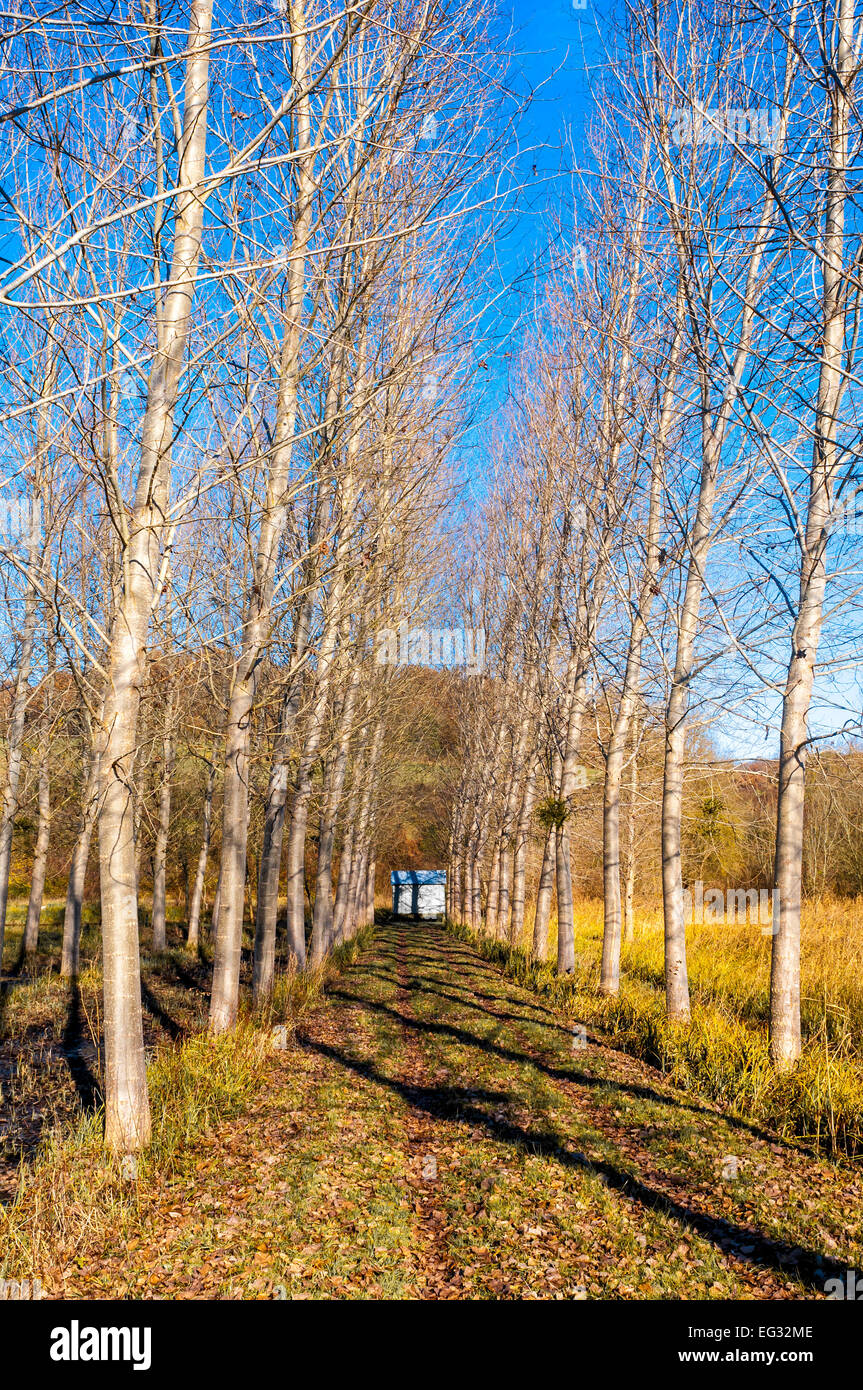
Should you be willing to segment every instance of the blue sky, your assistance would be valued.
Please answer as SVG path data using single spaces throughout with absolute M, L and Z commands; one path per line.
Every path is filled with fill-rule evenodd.
M 531 99 L 518 124 L 519 174 L 527 186 L 522 199 L 523 212 L 518 224 L 517 249 L 528 263 L 531 245 L 538 252 L 545 239 L 547 218 L 572 191 L 569 170 L 575 152 L 576 161 L 585 150 L 584 130 L 592 112 L 591 81 L 603 65 L 609 28 L 600 9 L 589 1 L 587 9 L 573 10 L 570 0 L 514 0 L 509 10 L 512 33 L 510 41 L 514 53 L 512 82 L 520 97 Z
M 568 166 L 589 161 L 585 133 L 593 111 L 592 84 L 599 75 L 616 38 L 610 0 L 599 4 L 586 0 L 585 8 L 577 8 L 568 0 L 513 0 L 500 6 L 503 28 L 507 15 L 513 31 L 509 46 L 516 53 L 513 83 L 520 96 L 532 92 L 534 97 L 518 124 L 519 174 L 530 186 L 522 197 L 523 209 L 498 253 L 504 275 L 512 280 L 513 288 L 503 303 L 503 330 L 512 332 L 514 341 L 500 343 L 497 355 L 489 354 L 490 371 L 477 420 L 466 438 L 467 466 L 480 479 L 473 491 L 482 492 L 483 463 L 494 418 L 507 396 L 508 353 L 518 346 L 520 316 L 529 314 L 531 301 L 543 278 L 541 265 L 532 276 L 528 268 L 547 240 L 549 213 L 573 191 Z M 778 751 L 778 723 L 782 707 L 778 694 L 754 687 L 736 708 L 712 709 L 700 706 L 718 754 L 725 757 L 775 757 Z M 818 673 L 809 728 L 817 736 L 830 736 L 850 719 L 859 721 L 861 704 L 860 670 L 847 669 Z M 777 655 L 784 661 L 786 644 L 780 637 Z M 825 634 L 825 657 L 829 643 L 829 632 Z
M 510 353 L 517 353 L 520 324 L 529 321 L 534 296 L 541 297 L 543 266 L 535 263 L 546 245 L 550 220 L 563 201 L 568 204 L 572 194 L 570 163 L 583 164 L 587 161 L 585 130 L 593 112 L 592 85 L 601 74 L 617 29 L 611 18 L 613 0 L 586 0 L 582 9 L 568 0 L 499 0 L 499 28 L 503 47 L 514 54 L 509 82 L 519 100 L 531 99 L 519 121 L 512 154 L 518 182 L 523 185 L 518 212 L 497 252 L 504 292 L 496 312 L 495 343 L 486 354 L 488 369 L 480 387 L 482 394 L 474 423 L 463 442 L 465 467 L 478 479 L 475 490 L 480 494 L 489 438 L 495 417 L 506 398 Z M 777 699 L 762 695 L 748 718 L 727 711 L 713 733 L 718 746 L 727 756 L 775 755 Z M 813 725 L 821 733 L 840 727 L 851 711 L 859 717 L 860 695 L 858 671 L 846 671 L 819 681 Z M 10 220 L 0 205 L 0 259 L 15 259 L 19 251 L 17 238 L 3 233 Z
M 608 26 L 602 16 L 608 10 L 588 1 L 585 9 L 575 9 L 568 0 L 501 0 L 498 26 L 502 42 L 513 55 L 508 81 L 517 102 L 526 104 L 517 124 L 509 153 L 514 181 L 521 185 L 518 214 L 508 224 L 495 249 L 501 278 L 495 288 L 503 292 L 483 327 L 489 329 L 489 341 L 483 347 L 488 374 L 474 383 L 479 403 L 476 420 L 464 439 L 467 473 L 475 478 L 474 494 L 480 496 L 489 428 L 506 398 L 509 362 L 517 353 L 522 323 L 530 320 L 536 296 L 541 296 L 550 224 L 564 200 L 569 203 L 572 194 L 571 165 L 585 150 L 584 131 L 592 110 L 591 79 L 602 63 Z

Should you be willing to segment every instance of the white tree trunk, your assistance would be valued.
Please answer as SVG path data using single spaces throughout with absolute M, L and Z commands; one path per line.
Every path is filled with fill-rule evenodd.
M 118 1152 L 133 1152 L 149 1144 L 151 1124 L 144 1052 L 141 1002 L 136 865 L 132 785 L 150 616 L 159 583 L 162 538 L 167 521 L 169 475 L 177 393 L 185 356 L 200 252 L 203 210 L 199 189 L 205 163 L 212 0 L 193 0 L 187 51 L 182 148 L 179 164 L 171 274 L 160 318 L 160 340 L 149 377 L 134 508 L 126 526 L 128 538 L 123 556 L 125 578 L 112 625 L 102 729 L 98 749 L 102 781 L 99 832 L 103 949 L 106 1119 L 106 1146 Z
M 837 440 L 841 403 L 847 379 L 845 369 L 847 297 L 845 231 L 846 204 L 849 196 L 848 146 L 853 86 L 858 67 L 854 0 L 840 0 L 825 66 L 825 86 L 829 92 L 831 123 L 827 161 L 827 187 L 821 260 L 823 279 L 819 378 L 810 487 L 802 550 L 799 598 L 783 704 L 780 751 L 775 868 L 775 911 L 771 969 L 770 1014 L 770 1055 L 775 1066 L 783 1071 L 792 1067 L 801 1052 L 800 980 L 800 925 L 802 890 L 805 783 L 809 712 L 822 625 L 827 580 L 826 551 L 830 520 L 832 486 L 838 469 Z
M 24 735 L 26 712 L 30 694 L 29 684 L 32 667 L 34 642 L 37 617 L 37 604 L 35 588 L 28 581 L 21 637 L 21 647 L 7 739 L 7 765 L 2 814 L 0 822 L 0 965 L 2 961 L 5 932 L 14 822 L 16 814 L 24 748 Z M 31 567 L 36 564 L 35 545 L 31 537 L 30 556 Z
M 333 940 L 338 946 L 344 939 L 346 914 L 349 900 L 349 892 L 355 852 L 355 818 L 357 814 L 359 801 L 358 795 L 352 795 L 348 808 L 344 836 L 340 858 L 335 901 L 333 912 Z
M 535 959 L 542 961 L 546 960 L 548 945 L 548 931 L 555 876 L 556 854 L 556 838 L 554 826 L 547 828 L 538 887 L 533 930 L 533 954 Z
M 31 879 L 31 884 L 23 942 L 25 955 L 33 955 L 37 949 L 46 874 L 52 815 L 51 811 L 50 780 L 48 757 L 48 746 L 46 742 L 40 762 L 38 793 L 38 825 Z
M 165 951 L 167 946 L 166 891 L 167 850 L 170 827 L 172 784 L 175 763 L 174 712 L 176 693 L 170 692 L 166 714 L 166 727 L 163 742 L 163 756 L 160 783 L 158 822 L 154 851 L 153 876 L 152 931 L 152 949 L 157 953 Z
M 306 651 L 312 608 L 312 575 L 307 573 L 306 580 L 309 592 L 300 607 L 294 643 L 293 669 L 283 700 L 265 801 L 264 830 L 258 886 L 253 971 L 253 1000 L 257 1004 L 269 997 L 274 985 L 276 937 L 283 842 L 288 788 L 288 751 L 295 731 L 302 690 L 302 661 Z M 318 534 L 314 529 L 313 542 Z
M 198 858 L 189 912 L 186 947 L 189 951 L 197 952 L 200 944 L 200 920 L 204 889 L 207 862 L 209 855 L 212 830 L 212 818 L 216 771 L 215 758 L 209 764 L 203 811 L 202 843 Z
M 308 93 L 309 64 L 304 0 L 289 0 L 293 79 L 299 93 L 295 120 L 297 160 L 297 194 L 286 288 L 285 324 L 280 363 L 277 414 L 266 497 L 257 550 L 255 580 L 242 635 L 242 643 L 229 703 L 225 764 L 220 911 L 216 934 L 209 1028 L 217 1034 L 235 1027 L 238 1011 L 249 806 L 249 775 L 251 720 L 263 654 L 269 635 L 270 613 L 278 555 L 285 519 L 285 504 L 295 443 L 302 326 L 304 315 L 307 248 L 312 222 L 311 106 Z
M 563 974 L 572 973 L 575 967 L 573 902 L 570 859 L 570 840 L 567 822 L 556 829 L 556 878 L 558 911 L 557 972 Z
M 374 856 L 370 854 L 367 870 L 366 885 L 366 901 L 364 925 L 370 925 L 374 924 L 375 902 L 376 864 Z
M 556 855 L 556 882 L 558 917 L 557 964 L 558 973 L 571 973 L 575 967 L 573 898 L 571 876 L 571 851 L 568 821 L 557 828 L 555 839 Z M 579 648 L 573 652 L 571 669 L 573 678 L 571 682 L 559 792 L 559 799 L 568 806 L 574 785 L 588 685 L 585 653 Z M 599 602 L 597 593 L 592 599 L 593 604 Z
M 623 939 L 628 944 L 634 940 L 634 904 L 636 809 L 638 782 L 638 768 L 637 761 L 638 741 L 637 722 L 633 738 L 633 750 L 630 768 L 627 839 L 627 852 L 625 878 Z
M 313 966 L 320 964 L 332 946 L 333 927 L 332 876 L 332 860 L 336 818 L 345 781 L 354 708 L 359 685 L 360 667 L 356 666 L 350 678 L 335 735 L 335 747 L 328 771 L 318 843 L 318 855 L 312 936 L 310 946 L 311 962 Z
M 535 800 L 536 780 L 536 770 L 533 766 L 525 784 L 521 808 L 517 826 L 513 862 L 513 880 L 511 914 L 509 933 L 509 943 L 517 948 L 521 943 L 524 926 L 526 886 L 526 864 L 532 814 Z
M 80 962 L 80 941 L 86 879 L 92 835 L 99 807 L 100 770 L 98 756 L 91 751 L 90 762 L 84 796 L 84 814 L 73 852 L 68 882 L 64 916 L 61 963 L 61 977 L 69 979 L 78 978 Z

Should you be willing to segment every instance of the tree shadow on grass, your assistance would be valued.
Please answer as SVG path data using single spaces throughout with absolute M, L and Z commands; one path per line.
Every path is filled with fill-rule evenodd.
M 84 1045 L 91 1040 L 85 1035 L 81 993 L 77 981 L 73 981 L 69 990 L 67 1014 L 62 1040 L 62 1052 L 69 1069 L 83 1111 L 88 1114 L 94 1113 L 103 1105 L 103 1096 L 100 1083 L 83 1052 Z
M 23 947 L 23 931 L 22 933 L 21 942 L 15 958 L 5 975 L 0 962 L 0 1035 L 1 1037 L 9 998 L 13 988 L 26 985 L 27 981 L 26 977 L 22 978 L 23 967 L 26 961 L 26 957 Z
M 504 1046 L 491 1039 L 486 1039 L 456 1025 L 430 1020 L 420 1020 L 389 1005 L 343 989 L 335 988 L 329 991 L 329 997 L 342 999 L 345 1003 L 358 1004 L 373 1011 L 387 1015 L 407 1028 L 449 1039 L 463 1046 L 474 1047 L 503 1061 L 519 1065 L 530 1064 L 552 1081 L 582 1084 L 593 1089 L 608 1089 L 626 1093 L 638 1098 L 717 1118 L 716 1112 L 691 1101 L 665 1094 L 643 1085 L 613 1081 L 605 1077 L 595 1077 L 574 1068 L 555 1066 L 528 1053 Z M 731 1123 L 735 1122 L 733 1117 L 722 1115 Z M 489 1018 L 494 1017 L 490 1012 L 483 1010 Z
M 804 1144 L 793 1144 L 762 1128 L 752 1121 L 674 1093 L 664 1093 L 644 1084 L 593 1075 L 573 1067 L 557 1066 L 529 1053 L 501 1045 L 496 1041 L 497 1033 L 491 1038 L 485 1039 L 457 1025 L 430 1020 L 419 1020 L 389 1005 L 335 986 L 328 991 L 329 996 L 387 1015 L 405 1027 L 450 1039 L 463 1046 L 472 1047 L 516 1065 L 530 1064 L 551 1081 L 577 1084 L 592 1090 L 615 1092 L 666 1106 L 673 1109 L 725 1122 L 732 1129 L 744 1132 L 771 1145 L 779 1145 L 790 1154 L 815 1152 Z M 490 1019 L 495 1016 L 488 1010 L 481 1010 Z M 410 989 L 418 989 L 417 982 L 412 980 Z M 601 1038 L 590 1039 L 603 1045 Z M 532 1019 L 523 1019 L 524 1023 L 534 1023 Z
M 532 996 L 523 1003 L 554 1020 L 557 1016 L 554 1009 L 541 1002 L 529 985 L 524 984 L 505 974 L 502 964 L 491 961 L 460 946 L 454 950 L 450 944 L 452 939 L 443 928 L 438 928 L 432 937 L 435 947 L 433 952 L 423 955 L 416 954 L 418 946 L 427 944 L 420 937 L 409 940 L 407 944 L 411 962 L 439 973 L 443 963 L 463 968 L 470 979 L 477 978 L 485 983 L 500 979 L 510 989 L 516 989 Z M 480 999 L 493 1002 L 499 999 L 499 995 L 484 992 L 472 984 L 468 987 Z M 435 972 L 432 976 L 438 983 L 452 983 Z M 386 935 L 380 934 L 378 940 L 386 940 Z
M 499 1103 L 499 1094 L 446 1086 L 423 1087 L 406 1083 L 385 1075 L 370 1061 L 362 1061 L 301 1031 L 296 1042 L 307 1050 L 318 1053 L 373 1084 L 400 1096 L 410 1105 L 435 1119 L 484 1129 L 493 1141 L 509 1144 L 534 1155 L 553 1159 L 565 1167 L 603 1178 L 607 1185 L 646 1210 L 662 1213 L 752 1267 L 768 1269 L 798 1279 L 813 1292 L 822 1292 L 825 1279 L 845 1274 L 845 1264 L 812 1251 L 775 1240 L 752 1228 L 747 1228 L 670 1197 L 611 1164 L 567 1147 L 549 1130 L 528 1129 L 486 1113 L 477 1103 L 478 1097 Z
M 496 1047 L 493 1040 L 487 1045 L 479 1038 L 448 1025 L 428 1022 L 428 1031 L 446 1031 L 449 1027 L 458 1041 L 497 1053 L 507 1060 L 532 1063 L 553 1081 L 573 1082 L 595 1089 L 613 1090 L 696 1114 L 722 1120 L 735 1130 L 744 1132 L 772 1146 L 779 1146 L 790 1154 L 805 1153 L 815 1157 L 821 1156 L 816 1146 L 803 1140 L 792 1142 L 760 1126 L 756 1121 L 673 1094 L 666 1094 L 635 1082 L 623 1082 L 604 1077 L 598 1077 L 567 1068 L 562 1069 L 531 1055 Z M 649 1061 L 615 1047 L 614 1042 L 596 1031 L 587 1033 L 588 1039 L 618 1055 L 649 1066 Z M 517 987 L 497 968 L 481 962 L 489 974 L 495 970 L 505 987 Z M 483 995 L 469 987 L 477 997 L 499 1000 L 499 996 Z M 415 1020 L 404 1019 L 405 1023 L 418 1027 L 423 1026 Z M 412 980 L 411 989 L 420 990 L 425 987 Z M 536 1026 L 536 1021 L 526 1017 L 520 1021 Z M 571 1035 L 571 1028 L 562 1028 L 564 1035 Z M 444 977 L 444 983 L 451 987 L 451 982 Z M 386 1008 L 385 1004 L 370 1007 Z M 492 1010 L 480 1010 L 491 1015 Z
M 506 1001 L 499 996 L 484 994 L 468 985 L 461 985 L 447 982 L 447 989 L 435 988 L 421 980 L 410 978 L 410 992 L 437 997 L 461 1007 L 468 1007 L 481 1014 L 505 1022 L 528 1023 L 533 1027 L 542 1028 L 566 1038 L 572 1037 L 572 1028 L 554 1020 L 554 1015 L 543 1009 L 539 1012 L 550 1014 L 551 1020 L 539 1019 L 522 1014 L 506 1012 L 486 1006 L 490 1003 L 500 1004 Z M 396 983 L 396 974 L 368 967 L 363 970 L 363 974 L 390 984 Z M 523 1007 L 527 1009 L 535 1006 L 526 1002 Z M 451 990 L 461 990 L 458 994 L 448 992 Z M 521 1008 L 523 1001 L 516 1001 Z M 486 1002 L 475 1003 L 476 999 Z
M 171 960 L 172 969 L 178 981 L 187 988 L 205 994 L 209 992 L 212 974 L 212 965 L 198 957 L 190 956 L 188 963 L 181 961 L 174 955 Z
M 144 1006 L 150 1014 L 165 1030 L 174 1042 L 186 1037 L 187 1031 L 162 1005 L 147 983 L 142 978 L 141 985 L 141 995 Z

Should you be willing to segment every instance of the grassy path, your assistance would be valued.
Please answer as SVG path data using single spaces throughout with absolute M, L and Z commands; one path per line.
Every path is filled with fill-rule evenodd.
M 287 1053 L 274 1053 L 266 1085 L 251 1111 L 205 1135 L 176 1170 L 143 1189 L 105 1247 L 79 1261 L 65 1257 L 44 1274 L 49 1294 L 81 1297 L 313 1297 L 818 1298 L 824 1279 L 849 1267 L 863 1269 L 863 1186 L 853 1171 L 790 1148 L 666 1084 L 658 1072 L 577 1032 L 438 925 L 393 924 L 378 929 L 371 947 L 333 983 L 323 1004 L 306 1019 Z

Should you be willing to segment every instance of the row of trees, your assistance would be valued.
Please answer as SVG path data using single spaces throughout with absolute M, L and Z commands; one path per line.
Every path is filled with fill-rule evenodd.
M 185 863 L 190 946 L 212 916 L 212 1032 L 238 1021 L 245 919 L 254 914 L 252 994 L 262 1004 L 273 994 L 281 894 L 288 960 L 303 970 L 368 917 L 380 821 L 404 791 L 392 764 L 407 748 L 412 678 L 380 660 L 401 621 L 429 620 L 436 592 L 484 642 L 486 671 L 441 686 L 461 748 L 449 812 L 449 915 L 518 941 L 527 920 L 528 850 L 534 826 L 543 830 L 532 943 L 542 957 L 556 899 L 558 968 L 574 968 L 572 811 L 585 784 L 602 790 L 603 991 L 615 994 L 635 884 L 632 818 L 647 747 L 661 763 L 659 849 L 669 1017 L 689 1016 L 683 860 L 687 837 L 683 778 L 707 717 L 727 744 L 772 721 L 781 728 L 772 853 L 776 908 L 770 1039 L 776 1065 L 791 1066 L 800 1050 L 799 950 L 807 760 L 813 739 L 836 731 L 822 708 L 809 729 L 817 664 L 834 677 L 833 706 L 847 704 L 855 649 L 858 342 L 860 124 L 855 101 L 861 31 L 852 0 L 790 0 L 767 13 L 746 0 L 625 5 L 575 203 L 551 230 L 556 261 L 522 349 L 482 497 L 458 544 L 458 565 L 429 541 L 456 487 L 451 469 L 486 318 L 480 288 L 502 192 L 497 54 L 483 15 L 435 0 L 281 0 L 274 6 L 206 0 L 165 8 L 140 0 L 109 12 L 23 10 L 3 38 L 4 333 L 2 362 L 5 758 L 0 846 L 0 948 L 22 799 L 31 785 L 35 809 L 25 949 L 35 946 L 60 782 L 74 811 L 62 969 L 75 975 L 91 839 L 97 843 L 104 985 L 106 1141 L 125 1153 L 150 1137 L 139 984 L 143 881 L 152 880 L 152 947 L 166 945 L 168 885 Z M 176 795 L 198 800 L 190 818 L 176 816 Z
M 152 843 L 152 948 L 165 949 L 169 864 L 188 864 L 188 945 L 199 943 L 211 849 L 220 855 L 212 916 L 211 1031 L 233 1029 L 238 1017 L 245 910 L 254 901 L 253 998 L 262 1004 L 273 994 L 280 881 L 285 885 L 288 960 L 296 970 L 318 962 L 372 913 L 376 824 L 389 753 L 384 735 L 398 674 L 375 660 L 376 634 L 415 612 L 431 589 L 426 538 L 449 494 L 447 455 L 461 422 L 460 383 L 470 366 L 471 286 L 493 221 L 486 211 L 495 66 L 481 14 L 434 0 L 280 0 L 274 7 L 196 0 L 186 7 L 133 0 L 102 15 L 78 5 L 21 13 L 3 40 L 3 173 L 12 259 L 0 285 L 4 314 L 3 400 L 5 537 L 7 752 L 0 848 L 0 948 L 24 766 L 38 743 L 39 806 L 26 946 L 35 946 L 50 833 L 52 778 L 61 759 L 74 764 L 79 812 L 68 883 L 62 971 L 75 975 L 90 839 L 97 838 L 104 991 L 106 1143 L 122 1153 L 145 1146 L 151 1134 L 140 1003 L 141 846 Z M 201 793 L 197 851 L 171 840 L 177 778 Z
M 601 989 L 612 996 L 619 990 L 621 933 L 632 873 L 621 882 L 621 805 L 635 805 L 640 743 L 647 727 L 661 730 L 661 867 L 668 1017 L 689 1018 L 683 867 L 685 769 L 707 717 L 725 743 L 753 747 L 752 730 L 772 721 L 780 734 L 771 879 L 777 898 L 773 929 L 770 1041 L 776 1067 L 789 1068 L 800 1053 L 800 935 L 806 769 L 813 738 L 838 731 L 819 709 L 817 730 L 808 728 L 819 660 L 834 708 L 852 707 L 844 732 L 860 732 L 850 682 L 843 693 L 857 638 L 856 496 L 859 480 L 860 125 L 857 85 L 863 31 L 852 0 L 772 6 L 670 2 L 628 6 L 576 205 L 558 229 L 559 264 L 521 361 L 486 506 L 487 561 L 466 587 L 477 625 L 487 625 L 492 664 L 485 678 L 465 684 L 460 717 L 466 762 L 455 791 L 451 833 L 450 915 L 516 942 L 522 937 L 525 905 L 525 856 L 532 822 L 544 826 L 544 850 L 537 884 L 533 950 L 544 957 L 552 896 L 557 895 L 557 968 L 574 968 L 571 815 L 586 777 L 585 748 L 597 742 L 601 765 L 604 930 Z

